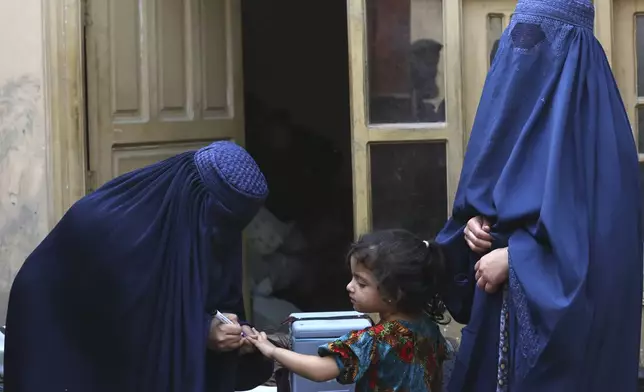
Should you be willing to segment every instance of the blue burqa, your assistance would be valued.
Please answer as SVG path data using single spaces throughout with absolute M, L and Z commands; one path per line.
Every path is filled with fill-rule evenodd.
M 625 110 L 603 49 L 593 35 L 594 10 L 590 0 L 519 0 L 515 13 L 500 41 L 499 49 L 486 80 L 466 154 L 451 218 L 437 238 L 447 254 L 453 279 L 445 300 L 455 320 L 468 325 L 463 329 L 461 346 L 449 387 L 449 392 L 509 392 L 636 391 L 639 351 L 642 298 L 642 236 L 637 152 Z M 463 228 L 473 216 L 483 216 L 492 223 L 493 248 L 509 247 L 509 277 L 506 289 L 491 295 L 475 287 L 473 266 L 480 256 L 472 253 L 463 239 Z
M 7 320 L 5 364 L 6 391 L 19 392 L 126 392 L 231 392 L 254 387 L 270 377 L 273 365 L 258 354 L 218 353 L 207 349 L 207 338 L 213 311 L 231 312 L 243 317 L 241 246 L 241 231 L 257 212 L 268 192 L 264 177 L 251 157 L 240 147 L 230 142 L 217 142 L 196 152 L 188 152 L 119 177 L 77 202 L 29 257 L 18 273 L 11 289 Z

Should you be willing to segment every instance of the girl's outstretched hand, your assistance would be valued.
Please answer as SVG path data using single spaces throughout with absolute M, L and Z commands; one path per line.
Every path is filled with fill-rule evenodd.
M 268 358 L 273 359 L 276 348 L 273 344 L 269 341 L 265 332 L 260 332 L 253 328 L 253 335 L 246 337 L 262 354 Z
M 288 369 L 292 372 L 310 380 L 318 382 L 324 382 L 337 378 L 340 374 L 340 370 L 335 358 L 331 356 L 322 357 L 315 355 L 305 355 L 274 346 L 268 339 L 266 333 L 260 332 L 253 328 L 253 335 L 246 337 L 263 355 L 272 360 L 279 362 L 283 367 Z
M 250 339 L 254 334 L 251 327 L 247 325 L 243 325 L 242 330 L 244 338 L 242 338 L 242 344 L 239 351 L 240 355 L 252 354 L 256 352 L 254 345 L 250 341 Z

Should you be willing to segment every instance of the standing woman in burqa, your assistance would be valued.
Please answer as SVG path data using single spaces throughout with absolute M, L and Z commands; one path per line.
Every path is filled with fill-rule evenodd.
M 437 238 L 447 254 L 453 279 L 445 301 L 455 320 L 465 324 L 461 344 L 448 392 L 592 392 L 609 391 L 632 392 L 637 391 L 642 293 L 642 236 L 637 153 L 627 116 L 603 49 L 593 35 L 594 10 L 590 0 L 519 0 L 511 21 L 503 35 L 484 88 L 470 138 L 451 218 Z
M 6 330 L 5 387 L 8 392 L 64 391 L 69 392 L 229 392 L 253 388 L 271 376 L 273 365 L 252 349 L 242 336 L 243 329 L 250 334 L 250 329 L 239 325 L 235 316 L 243 319 L 241 239 L 242 230 L 254 216 L 266 198 L 268 191 L 264 176 L 247 152 L 232 142 L 216 142 L 195 152 L 187 152 L 116 178 L 76 203 L 28 258 L 17 275 L 10 293 Z M 212 318 L 217 310 L 228 314 L 235 324 L 225 325 Z

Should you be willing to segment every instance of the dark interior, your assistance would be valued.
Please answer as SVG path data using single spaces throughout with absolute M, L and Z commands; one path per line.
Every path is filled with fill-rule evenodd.
M 268 254 L 251 256 L 253 265 L 261 264 L 265 274 L 271 275 L 274 289 L 269 296 L 289 302 L 302 311 L 321 311 L 351 309 L 344 289 L 351 277 L 344 257 L 353 238 L 352 181 L 346 3 L 333 1 L 307 2 L 288 0 L 269 2 L 258 0 L 244 0 L 242 4 L 246 145 L 266 176 L 271 191 L 265 207 L 276 219 L 290 227 L 279 242 L 279 247 Z M 251 284 L 254 304 L 258 302 L 257 279 Z M 267 230 L 257 236 L 270 239 L 272 234 Z

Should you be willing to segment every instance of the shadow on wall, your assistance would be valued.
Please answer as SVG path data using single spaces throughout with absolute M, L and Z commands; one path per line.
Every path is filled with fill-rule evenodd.
M 0 317 L 4 321 L 9 292 L 14 276 L 26 258 L 47 233 L 46 140 L 43 124 L 42 88 L 39 80 L 29 75 L 25 75 L 17 78 L 7 79 L 0 82 Z

